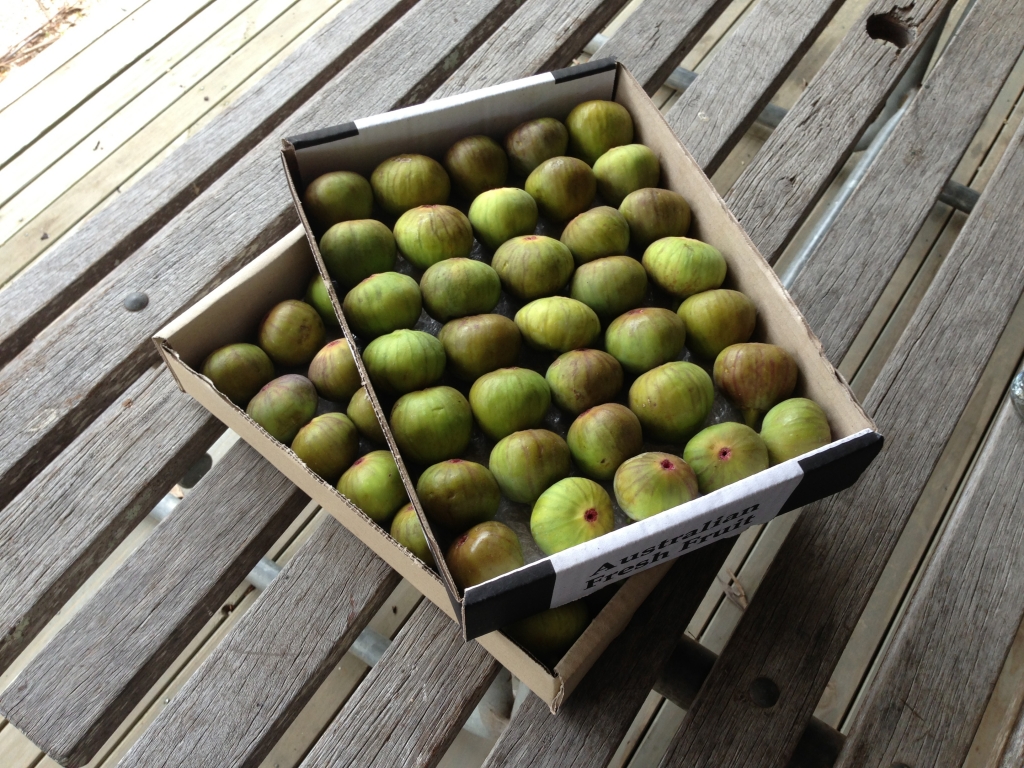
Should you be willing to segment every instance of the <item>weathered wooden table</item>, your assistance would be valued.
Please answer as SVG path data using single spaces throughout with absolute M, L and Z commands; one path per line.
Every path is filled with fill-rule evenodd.
M 774 559 L 719 658 L 681 635 L 725 563 L 735 542 L 723 542 L 678 561 L 556 718 L 534 697 L 526 698 L 498 739 L 485 765 L 598 766 L 611 761 L 653 688 L 688 709 L 661 764 L 705 766 L 861 765 L 960 766 L 967 754 L 1024 612 L 1024 424 L 1001 396 L 1022 352 L 1024 133 L 1014 132 L 979 197 L 952 182 L 1024 48 L 1024 0 L 982 0 L 972 5 L 920 85 L 923 67 L 954 0 L 874 0 L 787 113 L 770 107 L 760 119 L 775 129 L 727 193 L 728 202 L 767 260 L 781 265 L 792 294 L 837 366 L 844 360 L 887 445 L 855 488 L 777 522 Z M 220 116 L 0 292 L 0 671 L 6 669 L 223 431 L 218 423 L 176 388 L 150 343 L 149 335 L 297 225 L 276 155 L 279 137 L 569 64 L 625 4 L 622 0 L 355 0 Z M 86 765 L 118 730 L 133 727 L 132 712 L 273 545 L 309 512 L 306 498 L 252 450 L 236 443 L 0 694 L 0 712 L 60 765 Z M 286 565 L 139 737 L 120 765 L 258 766 L 398 585 L 398 576 L 329 517 L 293 553 Z M 653 94 L 670 78 L 689 86 L 665 112 L 668 122 L 710 175 L 724 162 L 842 3 L 838 0 L 760 0 L 743 14 L 695 79 L 675 67 L 730 4 L 722 0 L 644 0 L 594 54 L 618 56 Z M 301 765 L 436 765 L 499 671 L 497 664 L 432 605 L 420 602 L 377 663 L 323 728 Z M 861 619 L 893 553 L 911 541 L 921 550 L 916 590 L 882 615 L 895 627 L 879 660 L 849 660 L 848 644 Z M 837 706 L 853 714 L 840 731 L 812 717 L 837 664 L 875 665 L 869 683 Z M 867 159 L 807 248 L 786 250 L 866 133 Z M 916 244 L 924 231 L 937 236 L 950 214 L 938 199 L 958 204 L 967 223 L 938 257 L 926 259 Z M 870 355 L 857 344 L 895 284 L 908 295 Z M 1024 762 L 1023 725 L 1000 734 L 1005 766 Z M 894 88 L 903 99 L 870 129 Z M 899 536 L 925 518 L 934 522 L 916 539 Z

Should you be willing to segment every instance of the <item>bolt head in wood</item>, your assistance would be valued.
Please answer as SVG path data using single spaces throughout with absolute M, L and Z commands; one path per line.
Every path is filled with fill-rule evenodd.
M 143 309 L 149 304 L 149 298 L 144 292 L 133 292 L 126 297 L 123 302 L 124 307 L 130 311 L 135 312 Z

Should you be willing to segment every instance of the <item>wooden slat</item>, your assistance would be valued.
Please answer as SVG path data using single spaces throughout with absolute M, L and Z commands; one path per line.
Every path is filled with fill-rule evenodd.
M 161 498 L 224 429 L 203 407 L 179 391 L 168 371 L 157 369 L 146 373 L 76 439 L 0 514 L 0 672 L 8 666 L 81 584 Z
M 1024 286 L 1024 266 L 1010 245 L 1024 236 L 1016 205 L 1024 191 L 1024 149 L 1020 130 L 900 342 L 864 403 L 886 437 L 886 448 L 853 489 L 807 508 L 782 548 L 674 741 L 664 764 L 722 765 L 754 760 L 765 765 L 784 765 L 819 699 L 834 666 L 944 446 L 960 416 Z M 761 676 L 773 681 L 781 690 L 779 701 L 769 708 L 756 707 L 747 691 Z M 718 738 L 723 731 L 736 733 L 727 743 Z
M 8 719 L 61 764 L 84 765 L 225 598 L 236 587 L 307 502 L 307 498 L 250 447 L 239 442 L 154 533 L 110 579 L 0 697 L 0 709 Z

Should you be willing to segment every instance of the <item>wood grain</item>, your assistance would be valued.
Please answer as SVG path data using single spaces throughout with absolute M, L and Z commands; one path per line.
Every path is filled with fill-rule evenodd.
M 0 696 L 0 711 L 35 743 L 62 765 L 85 765 L 164 670 L 263 555 L 309 500 L 252 448 L 238 442 L 214 468 L 67 625 Z
M 886 438 L 886 448 L 853 488 L 807 508 L 783 546 L 677 735 L 663 764 L 709 766 L 757 761 L 761 766 L 785 765 L 813 711 L 860 614 L 932 470 L 969 399 L 1024 286 L 1024 265 L 1011 245 L 1024 237 L 1024 225 L 1016 206 L 1024 190 L 1024 133 L 1018 130 L 997 171 L 864 404 Z M 748 693 L 759 677 L 774 681 L 782 693 L 773 707 L 757 707 Z M 735 732 L 733 739 L 721 740 L 722 732 Z

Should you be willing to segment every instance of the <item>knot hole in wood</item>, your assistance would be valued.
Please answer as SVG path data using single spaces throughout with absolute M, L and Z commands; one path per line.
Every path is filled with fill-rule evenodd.
M 907 25 L 893 13 L 889 12 L 882 14 L 874 14 L 868 17 L 866 24 L 866 33 L 873 39 L 886 41 L 901 49 L 912 43 L 916 36 L 916 29 Z

